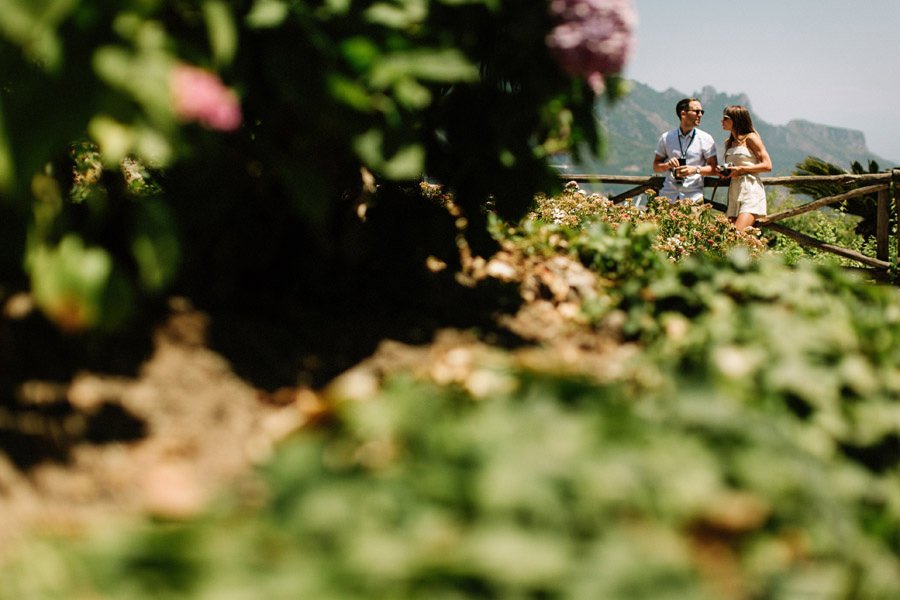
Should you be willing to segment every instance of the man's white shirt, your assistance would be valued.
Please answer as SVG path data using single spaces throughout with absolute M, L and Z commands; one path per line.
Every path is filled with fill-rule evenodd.
M 692 129 L 687 135 L 682 134 L 679 126 L 660 135 L 657 146 L 656 154 L 666 160 L 676 157 L 682 157 L 682 150 L 686 157 L 688 166 L 705 166 L 709 158 L 715 157 L 717 152 L 714 138 L 708 133 L 697 128 Z M 663 186 L 660 191 L 660 195 L 674 200 L 687 199 L 694 201 L 702 200 L 704 192 L 704 176 L 697 174 L 686 176 L 682 182 L 676 181 L 670 169 L 666 174 Z

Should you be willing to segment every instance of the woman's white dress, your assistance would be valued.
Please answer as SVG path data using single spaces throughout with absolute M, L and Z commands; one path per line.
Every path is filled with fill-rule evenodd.
M 760 178 L 757 174 L 746 174 L 731 178 L 728 193 L 728 204 L 726 213 L 727 217 L 736 217 L 742 213 L 748 213 L 758 216 L 767 215 L 766 193 Z M 725 153 L 725 162 L 734 164 L 736 166 L 748 166 L 757 164 L 758 162 L 752 152 L 744 145 L 729 147 Z

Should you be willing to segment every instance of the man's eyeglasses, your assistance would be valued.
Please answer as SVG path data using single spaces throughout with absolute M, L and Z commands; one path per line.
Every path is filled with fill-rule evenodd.
M 687 109 L 687 112 L 695 112 L 699 115 L 703 115 L 704 113 L 704 109 Z

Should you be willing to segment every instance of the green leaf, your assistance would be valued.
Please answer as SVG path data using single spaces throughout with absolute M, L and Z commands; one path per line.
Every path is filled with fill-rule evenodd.
M 353 0 L 325 0 L 325 4 L 329 13 L 332 14 L 341 15 L 345 14 L 349 11 L 352 1 Z
M 0 191 L 4 196 L 11 191 L 15 183 L 15 170 L 13 154 L 6 131 L 6 123 L 4 115 L 2 100 L 0 103 Z
M 383 166 L 381 170 L 387 177 L 400 180 L 407 179 L 413 179 L 421 177 L 424 169 L 425 151 L 421 144 L 410 144 L 400 148 Z
M 213 56 L 216 65 L 221 66 L 230 64 L 236 52 L 238 43 L 238 32 L 232 14 L 227 4 L 219 0 L 207 0 L 203 5 L 203 13 L 206 23 Z
M 376 129 L 372 129 L 354 139 L 354 148 L 362 160 L 370 167 L 382 173 L 389 178 L 398 180 L 419 178 L 423 173 L 425 155 L 424 148 L 419 144 L 410 144 L 402 146 L 389 158 L 385 156 L 384 141 L 384 133 Z
M 365 12 L 365 17 L 369 22 L 382 25 L 396 29 L 403 29 L 411 27 L 424 21 L 427 15 L 427 3 L 423 0 L 398 0 L 398 2 L 391 4 L 384 2 L 375 4 Z
M 397 82 L 394 87 L 394 94 L 399 104 L 411 109 L 420 109 L 430 105 L 432 98 L 432 94 L 428 89 L 410 78 L 404 78 Z
M 134 145 L 134 151 L 137 157 L 149 164 L 159 167 L 169 164 L 172 159 L 174 154 L 174 150 L 168 138 L 154 128 L 145 126 L 139 126 L 134 129 L 135 134 Z
M 275 28 L 281 25 L 287 17 L 289 13 L 289 8 L 288 3 L 281 0 L 257 0 L 253 5 L 245 18 L 247 24 L 250 28 L 255 29 Z
M 104 319 L 108 303 L 107 296 L 113 277 L 113 259 L 107 251 L 98 247 L 87 247 L 77 234 L 68 234 L 54 247 L 41 244 L 32 250 L 28 261 L 33 293 L 37 305 L 55 322 L 63 329 L 69 331 L 80 331 L 97 326 Z M 117 287 L 117 294 L 122 289 Z
M 3 37 L 22 47 L 27 56 L 48 70 L 58 69 L 62 60 L 62 46 L 56 33 L 56 27 L 68 17 L 78 4 L 77 0 L 0 0 L 0 32 Z
M 374 102 L 367 89 L 362 85 L 350 79 L 337 74 L 332 74 L 328 79 L 328 85 L 331 96 L 340 102 L 362 112 L 370 112 L 374 107 Z
M 421 49 L 395 52 L 384 56 L 374 64 L 370 76 L 371 85 L 377 89 L 384 89 L 405 78 L 412 78 L 436 82 L 464 82 L 477 80 L 479 76 L 477 68 L 459 50 L 447 48 L 448 49 Z
M 120 47 L 108 45 L 98 48 L 94 54 L 93 65 L 96 74 L 112 87 L 128 94 L 141 105 L 145 113 L 155 125 L 165 129 L 174 126 L 174 117 L 171 108 L 168 80 L 168 76 L 172 63 L 172 58 L 162 49 L 154 48 L 133 53 Z
M 99 147 L 101 160 L 108 167 L 115 167 L 122 161 L 131 150 L 135 142 L 136 135 L 131 127 L 105 115 L 96 115 L 90 122 L 88 126 L 89 134 Z
M 343 41 L 340 46 L 342 54 L 349 64 L 356 70 L 361 71 L 368 69 L 375 61 L 379 57 L 381 53 L 377 45 L 368 38 L 361 36 L 354 36 Z

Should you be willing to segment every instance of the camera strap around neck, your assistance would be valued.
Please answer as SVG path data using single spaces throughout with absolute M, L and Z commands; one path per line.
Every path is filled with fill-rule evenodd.
M 678 139 L 679 147 L 681 151 L 681 156 L 686 159 L 686 153 L 689 148 L 694 140 L 696 133 L 696 127 L 691 132 L 690 138 L 685 148 L 682 144 L 682 137 L 687 137 L 686 135 L 682 136 L 680 128 L 678 134 Z

